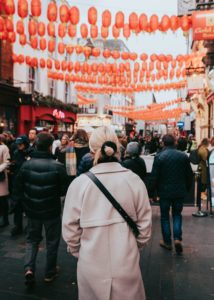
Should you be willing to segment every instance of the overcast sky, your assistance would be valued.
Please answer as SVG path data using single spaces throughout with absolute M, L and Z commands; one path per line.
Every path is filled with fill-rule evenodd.
M 149 17 L 153 14 L 157 14 L 160 18 L 165 14 L 169 16 L 173 15 L 177 15 L 177 0 L 109 0 L 105 1 L 97 0 L 81 0 L 77 2 L 69 1 L 71 5 L 77 5 L 81 11 L 81 22 L 87 22 L 87 12 L 89 7 L 94 6 L 97 8 L 99 17 L 97 25 L 99 26 L 101 22 L 101 14 L 105 9 L 109 9 L 112 14 L 112 22 L 114 22 L 115 13 L 120 10 L 124 12 L 125 16 L 125 22 L 128 22 L 128 17 L 131 12 L 135 12 L 139 15 L 144 12 Z M 162 33 L 158 31 L 154 34 L 140 34 L 137 36 L 133 35 L 125 42 L 130 51 L 137 52 L 138 54 L 144 52 L 148 54 L 156 53 L 159 54 L 172 54 L 174 57 L 178 54 L 187 54 L 187 41 L 180 29 L 176 33 L 172 33 L 170 30 L 166 33 Z M 176 92 L 163 92 L 155 94 L 158 102 L 162 101 L 172 100 L 177 98 Z M 146 93 L 136 95 L 137 103 L 139 106 L 152 101 L 151 93 Z

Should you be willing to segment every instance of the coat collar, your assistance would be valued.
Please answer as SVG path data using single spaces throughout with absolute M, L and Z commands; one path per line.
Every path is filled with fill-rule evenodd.
M 107 173 L 124 172 L 128 171 L 129 170 L 125 168 L 120 165 L 120 163 L 116 162 L 112 162 L 108 163 L 101 163 L 97 165 L 90 169 L 91 172 L 95 174 Z

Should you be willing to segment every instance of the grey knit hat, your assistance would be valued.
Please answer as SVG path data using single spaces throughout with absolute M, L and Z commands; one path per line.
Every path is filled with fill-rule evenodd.
M 140 154 L 139 151 L 140 153 L 139 144 L 136 142 L 131 142 L 127 144 L 126 153 L 130 155 L 131 156 L 138 156 Z

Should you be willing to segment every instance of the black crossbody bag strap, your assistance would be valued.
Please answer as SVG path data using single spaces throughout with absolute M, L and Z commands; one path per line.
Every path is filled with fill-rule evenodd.
M 113 206 L 120 214 L 128 224 L 136 237 L 140 234 L 138 233 L 140 233 L 136 224 L 132 219 L 121 206 L 100 181 L 93 173 L 89 171 L 90 172 L 85 173 L 97 186 L 103 193 Z

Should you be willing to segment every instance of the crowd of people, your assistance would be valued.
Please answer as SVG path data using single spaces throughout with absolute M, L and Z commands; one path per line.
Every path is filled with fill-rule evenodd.
M 15 139 L 9 132 L 0 133 L 0 205 L 1 229 L 9 225 L 8 213 L 14 213 L 13 226 L 11 233 L 12 237 L 26 232 L 26 251 L 24 268 L 26 285 L 30 286 L 35 282 L 36 259 L 42 236 L 43 226 L 45 231 L 47 255 L 44 280 L 48 283 L 53 281 L 58 274 L 57 255 L 61 234 L 68 247 L 68 252 L 78 258 L 77 276 L 78 280 L 79 296 L 80 300 L 99 299 L 104 292 L 107 299 L 145 299 L 145 293 L 139 265 L 139 252 L 150 238 L 151 234 L 152 213 L 149 198 L 159 197 L 160 206 L 162 238 L 159 245 L 170 252 L 174 247 L 178 256 L 183 252 L 182 239 L 182 212 L 184 199 L 191 187 L 193 180 L 193 173 L 188 154 L 196 148 L 200 158 L 199 167 L 201 171 L 202 192 L 206 195 L 207 183 L 207 162 L 211 148 L 214 144 L 214 140 L 203 139 L 201 143 L 197 148 L 193 135 L 176 139 L 173 135 L 167 134 L 162 137 L 154 136 L 143 137 L 135 135 L 131 137 L 115 133 L 111 128 L 103 126 L 96 129 L 89 136 L 85 130 L 79 129 L 71 135 L 63 133 L 60 138 L 47 132 L 37 133 L 35 128 L 31 129 L 27 135 L 21 135 Z M 155 154 L 151 175 L 148 181 L 146 164 L 141 154 Z M 170 228 L 170 207 L 172 211 L 173 225 L 173 235 Z M 23 228 L 23 213 L 27 218 L 27 225 Z

